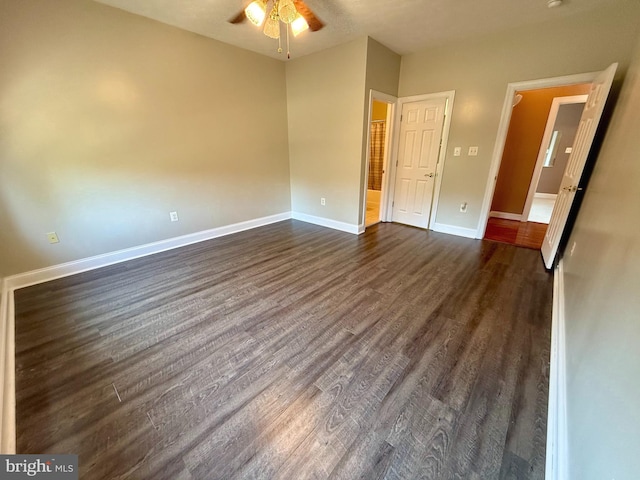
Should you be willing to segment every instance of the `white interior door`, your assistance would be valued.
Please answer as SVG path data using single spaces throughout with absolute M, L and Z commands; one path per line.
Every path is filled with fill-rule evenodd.
M 413 102 L 403 104 L 399 146 L 394 194 L 392 221 L 428 229 L 438 159 L 444 122 L 446 103 L 446 98 L 437 98 L 432 100 Z
M 569 158 L 549 224 L 541 250 L 545 265 L 548 269 L 552 267 L 559 245 L 578 186 L 605 104 L 618 65 L 616 62 L 599 74 L 593 83 L 582 115 L 575 139 L 572 152 Z

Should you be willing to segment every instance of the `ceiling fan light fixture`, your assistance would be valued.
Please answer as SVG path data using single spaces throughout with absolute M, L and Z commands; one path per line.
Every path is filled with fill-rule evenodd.
M 291 22 L 291 28 L 294 38 L 304 31 L 309 29 L 309 25 L 305 19 L 302 15 L 298 14 L 296 18 Z
M 261 26 L 266 16 L 266 0 L 255 0 L 249 4 L 244 11 L 245 11 L 246 16 L 253 24 L 257 26 Z
M 265 36 L 278 41 L 278 54 L 284 51 L 282 43 L 286 39 L 287 58 L 291 58 L 289 46 L 291 33 L 295 37 L 307 30 L 315 32 L 323 28 L 325 24 L 316 17 L 306 4 L 305 0 L 245 0 L 247 6 L 227 21 L 232 24 L 239 24 L 248 18 L 251 23 L 261 28 Z
M 274 39 L 280 39 L 280 22 L 277 11 L 275 5 L 269 15 L 265 24 L 263 32 L 267 36 Z
M 294 0 L 280 0 L 277 2 L 278 6 L 278 13 L 279 17 L 284 23 L 288 24 L 294 21 L 297 17 L 298 13 L 293 1 Z

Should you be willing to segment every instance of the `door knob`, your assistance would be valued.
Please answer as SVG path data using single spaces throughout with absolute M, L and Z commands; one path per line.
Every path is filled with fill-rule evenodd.
M 434 173 L 431 173 L 423 175 L 426 177 L 429 177 L 433 178 L 434 177 Z

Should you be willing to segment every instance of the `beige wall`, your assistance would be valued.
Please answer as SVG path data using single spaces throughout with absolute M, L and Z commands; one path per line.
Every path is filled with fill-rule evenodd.
M 522 214 L 535 167 L 551 106 L 554 98 L 575 95 L 588 94 L 590 90 L 590 84 L 540 89 L 520 92 L 522 99 L 513 109 L 491 207 L 492 211 Z
M 352 42 L 288 62 L 286 67 L 292 212 L 304 214 L 345 223 L 353 227 L 362 224 L 368 121 L 369 90 L 372 89 L 393 95 L 397 94 L 400 63 L 399 56 L 371 38 L 363 37 Z M 320 205 L 320 198 L 326 198 L 326 206 Z
M 585 103 L 581 103 L 560 105 L 554 126 L 554 131 L 558 131 L 559 139 L 557 142 L 557 150 L 555 158 L 552 165 L 543 168 L 536 188 L 536 193 L 558 194 L 570 154 L 566 152 L 566 149 L 573 146 L 582 114 L 584 109 Z
M 290 61 L 286 65 L 287 98 L 291 181 L 291 203 L 293 212 L 325 218 L 353 225 L 357 225 L 358 213 L 363 130 L 365 71 L 367 38 L 363 37 L 346 44 Z M 326 198 L 326 206 L 320 204 L 320 197 Z
M 640 2 L 617 1 L 582 15 L 547 23 L 542 26 L 528 26 L 478 39 L 449 44 L 402 57 L 399 95 L 404 96 L 456 90 L 456 95 L 437 215 L 437 222 L 462 227 L 477 228 L 504 99 L 508 83 L 601 70 L 613 62 L 620 62 L 619 79 L 626 70 L 640 20 Z M 479 146 L 478 157 L 467 157 L 468 146 Z M 454 158 L 452 153 L 455 146 L 462 146 L 464 154 Z M 459 213 L 459 206 L 463 201 L 468 203 L 468 213 Z
M 570 249 L 575 242 L 575 251 L 564 258 L 569 444 L 571 479 L 588 480 L 605 479 L 636 479 L 640 470 L 640 354 L 640 160 L 640 40 L 590 181 L 586 189 L 583 203 L 568 244 Z
M 368 38 L 367 45 L 366 84 L 366 90 L 365 94 L 368 102 L 369 90 L 371 89 L 397 97 L 398 92 L 401 60 L 400 56 L 372 38 Z
M 287 137 L 285 67 L 281 62 L 90 1 L 82 0 L 24 0 L 0 3 L 0 245 L 0 277 L 254 218 L 290 211 Z M 56 230 L 61 243 L 49 245 L 44 233 Z M 179 212 L 179 222 L 169 222 L 169 210 Z

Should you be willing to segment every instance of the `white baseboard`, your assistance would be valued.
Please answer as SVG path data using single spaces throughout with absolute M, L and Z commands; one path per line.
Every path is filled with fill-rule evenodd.
M 561 259 L 554 273 L 553 301 L 552 306 L 552 323 L 551 346 L 549 381 L 549 397 L 547 427 L 546 465 L 544 477 L 548 480 L 568 480 L 567 420 L 566 401 L 566 353 L 565 332 L 563 263 Z
M 436 231 L 436 232 L 449 234 L 469 238 L 476 238 L 477 230 L 468 228 L 445 224 L 435 222 L 430 226 L 430 230 Z
M 16 454 L 15 401 L 15 349 L 14 334 L 15 330 L 13 293 L 9 288 L 5 279 L 0 279 L 0 397 L 0 454 Z
M 298 212 L 291 212 L 291 218 L 305 222 L 353 234 L 361 234 L 365 229 L 361 229 L 359 225 L 351 224 L 330 219 L 327 218 L 314 216 Z
M 506 212 L 494 211 L 489 212 L 489 217 L 499 218 L 503 219 L 512 220 L 522 221 L 522 214 L 518 214 Z
M 155 242 L 65 263 L 7 277 L 8 288 L 12 290 L 103 267 L 200 242 L 259 227 L 292 218 L 290 212 L 278 214 L 246 221 Z
M 541 193 L 535 193 L 534 196 L 534 198 L 543 199 L 555 200 L 557 198 L 557 194 Z

